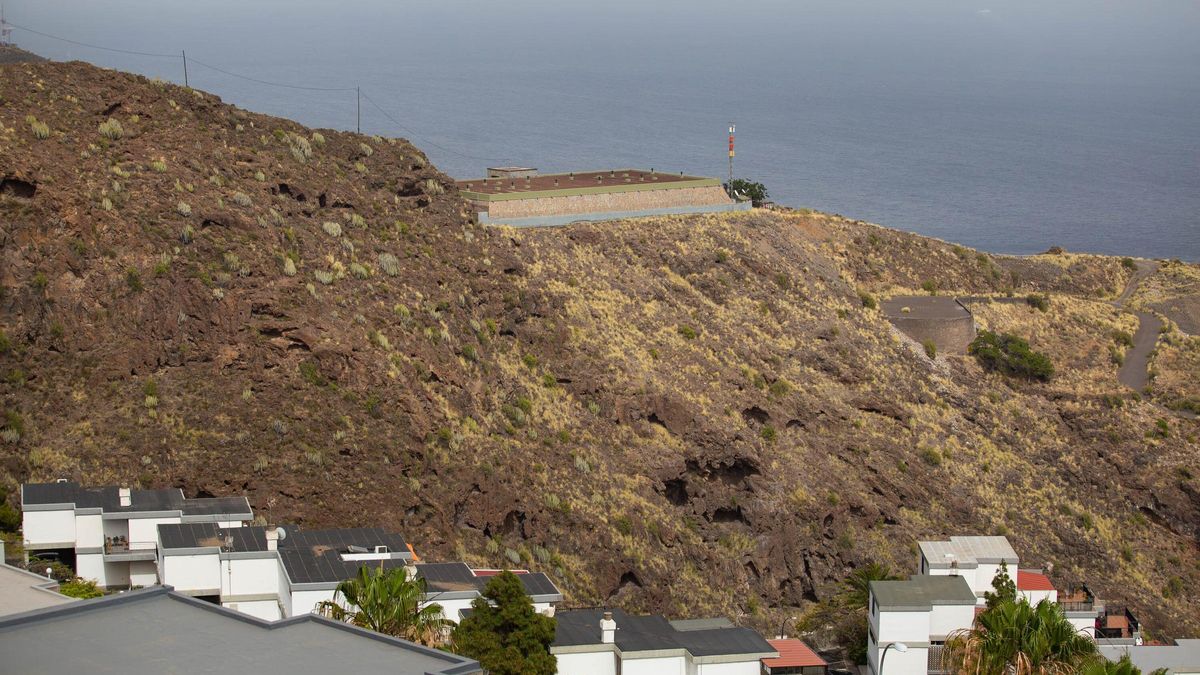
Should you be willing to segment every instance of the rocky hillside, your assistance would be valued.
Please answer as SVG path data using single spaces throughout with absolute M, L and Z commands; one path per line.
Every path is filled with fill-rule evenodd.
M 1166 394 L 1125 392 L 1117 382 L 1115 362 L 1137 320 L 1109 304 L 1131 275 L 1119 259 L 1064 255 L 1011 259 L 823 214 L 758 212 L 517 231 L 473 225 L 451 182 L 406 141 L 309 128 L 226 106 L 213 95 L 77 63 L 0 66 L 0 482 L 56 478 L 180 487 L 189 495 L 246 494 L 265 519 L 311 526 L 378 524 L 404 531 L 426 557 L 529 566 L 554 574 L 575 604 L 613 603 L 685 616 L 724 612 L 764 629 L 828 596 L 853 567 L 875 559 L 907 571 L 914 563 L 914 538 L 974 532 L 1006 532 L 1033 566 L 1052 562 L 1057 579 L 1086 582 L 1107 599 L 1131 602 L 1155 635 L 1200 632 L 1200 448 L 1197 422 L 1165 408 Z M 976 302 L 981 324 L 1022 334 L 1053 357 L 1060 374 L 1046 384 L 1015 381 L 984 372 L 972 358 L 927 354 L 898 335 L 871 305 L 879 297 L 907 291 L 991 295 L 1048 293 L 1046 313 L 1022 304 Z M 1194 394 L 1200 340 L 1174 328 L 1154 365 L 1173 398 Z

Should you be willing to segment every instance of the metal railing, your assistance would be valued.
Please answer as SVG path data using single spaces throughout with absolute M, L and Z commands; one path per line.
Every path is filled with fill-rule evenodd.
M 943 663 L 943 659 L 944 645 L 930 645 L 928 649 L 927 664 L 927 671 L 932 674 L 937 673 L 945 673 L 949 672 Z
M 124 538 L 119 537 L 105 540 L 104 549 L 105 554 L 116 554 L 146 552 L 155 552 L 157 549 L 157 542 L 151 541 L 133 541 L 131 542 Z

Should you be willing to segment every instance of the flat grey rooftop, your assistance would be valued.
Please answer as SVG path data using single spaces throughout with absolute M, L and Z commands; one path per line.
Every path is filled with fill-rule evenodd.
M 21 488 L 22 506 L 37 505 L 72 505 L 76 508 L 98 508 L 105 512 L 179 511 L 186 515 L 227 515 L 248 518 L 252 512 L 247 497 L 237 496 L 188 499 L 179 488 L 150 489 L 134 489 L 130 490 L 131 506 L 120 506 L 119 486 L 84 487 L 74 482 L 65 482 L 23 484 Z
M 954 564 L 961 568 L 971 568 L 981 564 L 997 564 L 1004 562 L 1010 565 L 1018 565 L 1019 557 L 1005 536 L 953 536 L 947 541 L 918 541 L 919 548 L 931 568 L 949 568 Z
M 556 613 L 557 626 L 554 647 L 576 647 L 602 644 L 599 623 L 605 611 L 611 611 L 617 626 L 614 644 L 623 652 L 670 650 L 686 650 L 694 656 L 745 655 L 773 656 L 777 654 L 776 650 L 752 629 L 733 626 L 723 621 L 718 622 L 700 621 L 684 622 L 684 630 L 658 615 L 634 616 L 615 608 L 611 610 L 591 609 L 560 611 Z M 703 627 L 706 623 L 712 627 Z
M 1150 646 L 1108 645 L 1100 643 L 1099 652 L 1107 659 L 1115 662 L 1128 653 L 1133 664 L 1145 674 L 1164 667 L 1170 675 L 1177 673 L 1200 673 L 1200 639 L 1178 639 L 1175 646 Z
M 70 603 L 73 599 L 56 592 L 58 583 L 39 575 L 0 563 L 0 615 L 15 614 Z M 0 669 L 4 660 L 0 657 Z
M 311 615 L 268 622 L 157 587 L 0 619 L 0 670 L 28 675 L 71 673 L 189 674 L 196 673 L 254 673 L 260 675 L 307 673 L 384 673 L 406 675 L 462 675 L 482 672 L 474 661 Z
M 898 296 L 881 301 L 881 305 L 884 315 L 891 318 L 936 319 L 954 319 L 967 318 L 972 315 L 952 297 L 932 296 Z M 903 309 L 907 307 L 910 311 L 904 313 Z
M 929 611 L 935 605 L 976 605 L 977 598 L 964 578 L 960 576 L 924 575 L 915 575 L 906 580 L 882 581 L 871 581 L 870 588 L 880 609 L 884 611 Z

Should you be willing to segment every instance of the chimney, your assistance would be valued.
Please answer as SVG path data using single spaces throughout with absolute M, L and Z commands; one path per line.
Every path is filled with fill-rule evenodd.
M 279 528 L 275 527 L 270 527 L 265 530 L 266 543 L 267 543 L 267 551 L 278 551 L 278 542 L 280 538 Z
M 131 489 L 127 487 L 122 487 L 118 489 L 119 505 L 123 507 L 129 507 L 132 505 L 131 498 Z
M 616 623 L 613 619 L 612 611 L 605 611 L 600 622 L 601 636 L 601 643 L 606 644 L 613 644 L 615 640 Z

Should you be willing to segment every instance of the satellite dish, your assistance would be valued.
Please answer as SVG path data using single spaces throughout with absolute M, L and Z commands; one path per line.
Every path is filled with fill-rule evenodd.
M 282 527 L 277 527 L 278 536 L 279 540 L 284 540 L 286 537 L 286 530 Z

